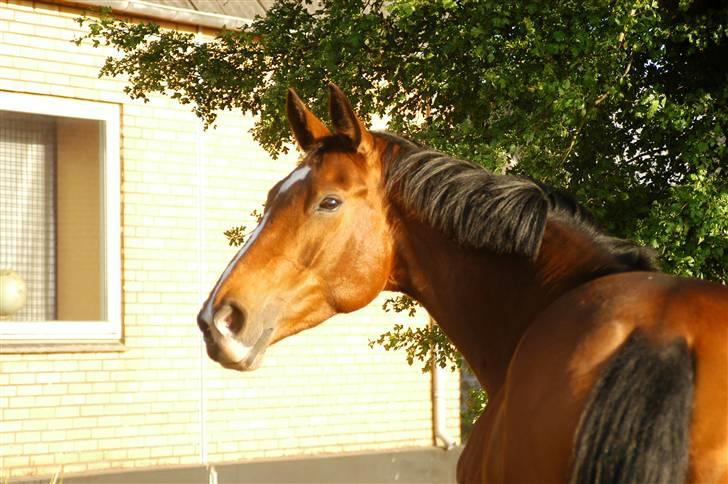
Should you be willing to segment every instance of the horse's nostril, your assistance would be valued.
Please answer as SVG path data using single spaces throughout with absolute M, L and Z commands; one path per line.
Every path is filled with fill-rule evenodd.
M 233 311 L 226 319 L 228 326 L 233 334 L 239 334 L 242 330 L 244 326 L 245 318 L 243 311 L 236 307 L 233 307 Z
M 245 318 L 244 312 L 235 306 L 227 304 L 217 310 L 213 319 L 215 326 L 221 334 L 228 336 L 236 336 L 241 332 L 244 326 Z

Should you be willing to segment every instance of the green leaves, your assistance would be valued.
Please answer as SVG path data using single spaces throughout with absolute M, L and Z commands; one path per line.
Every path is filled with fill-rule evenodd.
M 417 328 L 406 327 L 401 324 L 395 324 L 393 330 L 382 334 L 376 339 L 368 341 L 371 348 L 377 345 L 382 346 L 386 351 L 403 349 L 406 353 L 409 365 L 413 365 L 415 360 L 423 362 L 422 372 L 427 372 L 433 370 L 433 363 L 443 368 L 449 367 L 454 370 L 460 367 L 462 362 L 462 357 L 452 345 L 447 337 L 437 325 Z M 406 312 L 409 317 L 414 317 L 419 306 L 416 301 L 405 295 L 401 295 L 386 299 L 383 305 L 383 309 L 388 312 L 393 311 L 397 313 Z
M 334 81 L 350 94 L 362 116 L 387 115 L 391 128 L 447 152 L 481 163 L 491 169 L 524 174 L 571 190 L 594 211 L 605 227 L 618 236 L 660 238 L 668 226 L 643 221 L 650 213 L 674 220 L 679 215 L 672 202 L 679 186 L 703 168 L 707 175 L 728 164 L 725 146 L 728 105 L 728 7 L 718 3 L 635 1 L 508 2 L 459 0 L 325 1 L 317 7 L 293 0 L 279 0 L 267 14 L 239 31 L 222 31 L 214 40 L 203 42 L 193 34 L 164 30 L 149 22 L 132 23 L 105 15 L 100 20 L 78 19 L 89 30 L 76 41 L 115 48 L 119 53 L 107 59 L 100 75 L 128 77 L 127 94 L 146 101 L 150 93 L 164 93 L 187 105 L 210 126 L 220 110 L 233 109 L 256 115 L 255 138 L 273 157 L 285 150 L 290 138 L 283 108 L 286 89 L 293 86 L 317 113 L 326 113 L 325 83 Z M 726 168 L 717 175 L 717 191 L 703 194 L 713 206 L 724 203 L 718 194 L 725 189 Z M 710 268 L 696 269 L 704 259 L 688 253 L 696 262 L 690 273 L 713 279 L 724 277 Z M 695 250 L 719 250 L 711 237 Z M 680 272 L 685 265 L 667 265 Z
M 226 230 L 223 234 L 228 240 L 228 244 L 231 246 L 242 246 L 244 243 L 247 235 L 245 226 L 236 226 Z
M 235 247 L 242 246 L 245 242 L 246 239 L 249 234 L 246 226 L 243 225 L 239 226 L 235 226 L 223 232 L 224 236 L 228 239 L 228 244 Z M 256 209 L 250 212 L 250 216 L 256 220 L 256 223 L 260 224 L 263 217 L 263 213 Z
M 413 365 L 416 360 L 422 363 L 422 372 L 433 371 L 433 364 L 443 368 L 449 367 L 452 371 L 459 368 L 463 359 L 439 327 L 435 325 L 427 327 L 413 328 L 399 324 L 395 324 L 392 330 L 384 333 L 377 338 L 369 341 L 369 346 L 373 348 L 376 344 L 388 351 L 395 350 L 402 350 L 406 352 L 408 365 Z
M 728 185 L 721 169 L 713 173 L 709 173 L 703 168 L 696 173 L 692 174 L 681 183 L 673 186 L 669 189 L 670 196 L 664 200 L 653 202 L 646 218 L 640 221 L 637 232 L 637 239 L 657 250 L 667 271 L 688 276 L 702 278 L 710 278 L 728 284 Z

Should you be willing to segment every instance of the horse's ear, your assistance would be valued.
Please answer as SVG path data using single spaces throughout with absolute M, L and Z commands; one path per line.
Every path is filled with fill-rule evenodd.
M 342 135 L 351 140 L 354 147 L 361 153 L 366 153 L 371 150 L 373 142 L 372 136 L 359 118 L 355 113 L 348 99 L 337 85 L 333 83 L 329 83 L 329 91 L 330 93 L 329 106 L 330 115 L 335 133 Z
M 315 116 L 305 105 L 293 89 L 289 87 L 286 106 L 288 121 L 295 139 L 302 150 L 307 151 L 319 140 L 331 134 L 329 130 L 320 119 Z

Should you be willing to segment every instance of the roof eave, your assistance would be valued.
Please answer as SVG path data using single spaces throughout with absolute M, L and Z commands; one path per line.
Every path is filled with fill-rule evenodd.
M 146 17 L 176 23 L 188 24 L 217 29 L 235 30 L 251 23 L 253 19 L 249 19 L 179 8 L 138 0 L 72 0 L 74 4 L 88 5 L 111 8 L 113 12 L 122 12 L 132 15 Z

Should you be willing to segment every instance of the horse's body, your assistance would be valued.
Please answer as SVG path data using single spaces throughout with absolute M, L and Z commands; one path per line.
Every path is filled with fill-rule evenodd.
M 475 427 L 457 468 L 460 482 L 728 482 L 728 289 L 721 285 L 673 277 L 653 271 L 650 254 L 628 243 L 598 233 L 581 207 L 564 194 L 526 180 L 497 176 L 474 166 L 424 149 L 400 137 L 366 130 L 339 89 L 332 86 L 331 108 L 333 135 L 291 92 L 288 102 L 289 121 L 299 144 L 307 154 L 297 169 L 271 190 L 262 222 L 217 283 L 198 318 L 211 357 L 227 367 L 243 370 L 257 368 L 269 344 L 319 323 L 334 314 L 362 308 L 384 289 L 404 292 L 421 302 L 455 343 L 492 399 Z

